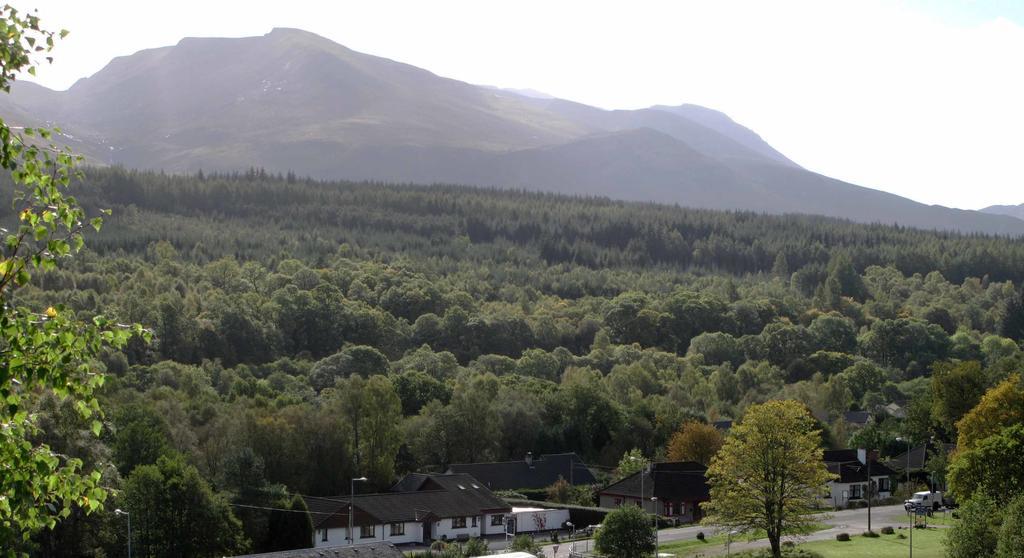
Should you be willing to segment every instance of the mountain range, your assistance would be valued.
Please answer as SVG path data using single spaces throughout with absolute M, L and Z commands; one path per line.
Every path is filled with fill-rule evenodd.
M 425 183 L 452 183 L 538 190 L 715 209 L 817 214 L 865 222 L 895 223 L 914 227 L 1015 235 L 1024 235 L 1024 219 L 997 211 L 976 212 L 923 204 L 889 193 L 853 185 L 806 170 L 721 112 L 695 105 L 657 106 L 636 110 L 605 110 L 527 90 L 498 89 L 445 78 L 414 66 L 357 52 L 312 33 L 294 29 L 275 29 L 263 36 L 240 38 L 187 38 L 174 45 L 116 58 L 93 76 L 81 79 L 64 92 L 20 80 L 0 102 L 0 116 L 16 125 L 59 125 L 67 143 L 94 163 L 181 172 L 242 170 L 251 167 L 322 178 Z

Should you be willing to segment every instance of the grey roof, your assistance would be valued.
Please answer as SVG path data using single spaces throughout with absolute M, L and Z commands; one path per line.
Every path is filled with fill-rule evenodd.
M 242 555 L 234 558 L 404 558 L 403 553 L 390 543 L 377 542 L 373 543 L 317 548 L 300 549 L 259 554 Z
M 562 454 L 546 454 L 534 459 L 530 462 L 523 460 L 500 462 L 454 464 L 449 467 L 449 472 L 469 474 L 478 479 L 493 490 L 538 489 L 547 488 L 556 482 L 560 477 L 575 485 L 597 484 L 597 480 L 581 458 L 576 453 L 564 453 Z
M 641 497 L 646 499 L 655 496 L 664 501 L 701 501 L 709 499 L 709 490 L 705 475 L 706 467 L 696 462 L 667 462 L 652 464 L 649 471 L 641 471 L 623 479 L 601 490 L 601 494 L 615 495 L 636 498 Z M 644 492 L 641 496 L 641 485 Z
M 933 444 L 923 444 L 912 448 L 909 452 L 909 467 L 911 472 L 923 470 L 927 462 L 927 459 L 933 455 L 938 451 L 944 451 L 947 455 L 954 450 L 956 446 L 955 444 L 945 443 L 941 443 Z M 908 465 L 908 452 L 904 452 L 887 461 L 887 465 L 893 469 L 902 472 L 906 472 Z
M 372 494 L 357 494 L 353 501 L 355 511 L 353 521 L 356 525 L 420 521 L 428 517 L 444 518 L 482 515 L 486 513 L 511 512 L 511 506 L 493 494 L 488 488 L 471 476 L 462 474 L 450 474 L 434 475 L 412 474 L 395 485 L 400 491 Z M 325 525 L 345 525 L 348 519 L 348 496 L 327 497 L 305 497 L 314 525 L 319 528 Z
M 859 462 L 852 462 L 840 463 L 832 462 L 826 464 L 828 472 L 839 475 L 838 482 L 844 483 L 861 482 L 866 482 L 869 480 L 868 473 L 868 466 Z M 897 474 L 884 464 L 876 461 L 872 463 L 870 473 L 872 478 L 877 477 L 893 476 Z
M 827 463 L 859 462 L 858 451 L 857 449 L 840 449 L 836 450 L 825 450 L 823 456 L 823 460 Z

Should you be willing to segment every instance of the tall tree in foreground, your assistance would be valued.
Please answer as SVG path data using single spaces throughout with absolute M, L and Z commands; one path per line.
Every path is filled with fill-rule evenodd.
M 103 222 L 99 218 L 89 220 L 75 199 L 64 194 L 75 174 L 76 157 L 50 143 L 51 131 L 26 127 L 19 132 L 0 119 L 0 166 L 10 171 L 15 188 L 14 204 L 18 221 L 15 230 L 0 229 L 4 238 L 0 254 L 0 401 L 0 501 L 0 556 L 15 556 L 34 531 L 51 527 L 77 509 L 91 512 L 101 508 L 106 497 L 100 471 L 84 471 L 82 461 L 56 452 L 39 440 L 38 407 L 41 399 L 52 395 L 72 401 L 77 414 L 88 421 L 95 436 L 102 429 L 100 406 L 93 392 L 102 385 L 104 376 L 93 364 L 104 346 L 120 347 L 126 343 L 133 331 L 98 317 L 85 323 L 61 307 L 33 308 L 18 306 L 17 289 L 30 281 L 34 273 L 56 269 L 58 260 L 75 254 L 83 247 L 83 230 L 90 225 L 98 230 Z M 38 16 L 20 13 L 8 4 L 0 8 L 0 90 L 9 92 L 12 81 L 23 71 L 35 74 L 35 57 L 47 54 L 58 35 L 42 28 Z
M 712 461 L 707 473 L 711 499 L 703 505 L 707 515 L 704 522 L 746 532 L 761 529 L 767 533 L 773 556 L 781 557 L 781 536 L 788 534 L 803 534 L 809 532 L 812 524 L 811 515 L 817 512 L 817 499 L 825 494 L 827 482 L 833 478 L 824 465 L 819 432 L 806 407 L 796 401 L 770 401 L 749 407 L 740 423 L 732 427 L 722 448 Z

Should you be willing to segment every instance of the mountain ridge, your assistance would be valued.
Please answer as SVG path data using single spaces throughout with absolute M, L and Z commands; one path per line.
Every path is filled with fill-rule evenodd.
M 421 183 L 439 182 L 516 188 L 723 209 L 752 210 L 767 213 L 804 213 L 927 228 L 1024 236 L 1024 221 L 1011 217 L 925 205 L 892 194 L 848 184 L 803 169 L 752 131 L 718 111 L 694 105 L 658 106 L 633 110 L 606 110 L 571 101 L 466 83 L 397 61 L 361 53 L 310 32 L 277 27 L 265 35 L 239 38 L 184 38 L 176 44 L 117 57 L 104 68 L 61 92 L 17 81 L 11 95 L 0 102 L 0 114 L 29 124 L 60 124 L 69 143 L 97 163 L 180 172 L 227 171 L 256 167 L 326 179 L 382 180 Z

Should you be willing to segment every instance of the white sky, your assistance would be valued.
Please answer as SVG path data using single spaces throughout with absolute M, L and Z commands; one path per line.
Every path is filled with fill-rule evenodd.
M 635 108 L 658 104 L 694 103 L 722 110 L 806 168 L 858 184 L 889 191 L 923 202 L 966 208 L 1024 203 L 1024 0 L 782 1 L 645 1 L 465 0 L 279 1 L 13 0 L 19 8 L 37 7 L 47 26 L 72 31 L 54 52 L 55 63 L 40 70 L 38 82 L 61 90 L 102 68 L 112 57 L 175 43 L 184 36 L 241 36 L 265 34 L 274 26 L 305 28 L 360 51 L 406 62 L 446 76 L 474 83 L 533 89 L 605 108 Z

